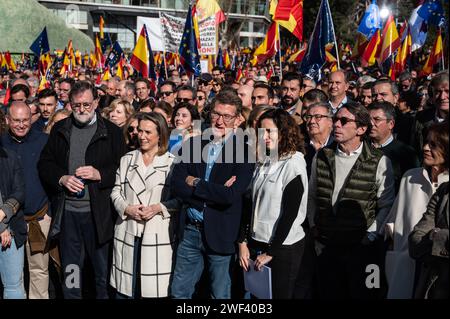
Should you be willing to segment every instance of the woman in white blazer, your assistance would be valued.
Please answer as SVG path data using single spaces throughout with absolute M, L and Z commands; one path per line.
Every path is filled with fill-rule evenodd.
M 441 184 L 449 181 L 449 160 L 448 145 L 449 139 L 448 122 L 444 122 L 430 127 L 426 143 L 423 148 L 424 157 L 423 164 L 423 168 L 417 168 L 409 170 L 404 174 L 400 184 L 399 192 L 390 213 L 387 218 L 386 231 L 393 239 L 393 249 L 387 251 L 386 258 L 386 276 L 388 283 L 388 299 L 411 299 L 413 295 L 416 267 L 416 261 L 409 256 L 408 238 L 414 227 L 421 219 L 427 209 L 427 205 L 432 196 Z
M 117 298 L 156 298 L 169 296 L 169 291 L 173 267 L 174 230 L 173 215 L 178 209 L 178 200 L 170 198 L 169 189 L 170 173 L 174 158 L 168 151 L 168 127 L 164 118 L 155 112 L 142 114 L 139 119 L 138 130 L 139 149 L 129 152 L 122 157 L 116 177 L 116 182 L 111 195 L 112 201 L 119 216 L 115 227 L 113 261 L 110 282 L 117 291 Z M 138 280 L 140 283 L 140 293 L 136 289 Z
M 293 118 L 285 111 L 281 109 L 272 109 L 262 114 L 257 123 L 257 128 L 264 130 L 263 141 L 258 140 L 258 156 L 259 162 L 254 173 L 251 188 L 252 212 L 244 212 L 244 216 L 239 241 L 239 260 L 241 267 L 247 270 L 250 266 L 250 259 L 254 260 L 254 267 L 259 270 L 264 265 L 270 266 L 272 273 L 272 295 L 274 299 L 288 299 L 293 297 L 295 283 L 300 266 L 304 248 L 305 235 L 302 224 L 306 216 L 308 187 L 306 165 L 303 154 L 297 151 L 298 147 L 303 147 L 303 140 L 300 131 Z

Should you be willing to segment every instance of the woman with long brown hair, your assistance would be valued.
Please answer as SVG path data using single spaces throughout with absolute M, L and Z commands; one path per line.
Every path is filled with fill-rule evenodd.
M 272 293 L 274 299 L 280 298 L 285 299 L 293 298 L 294 288 L 304 249 L 304 240 L 305 234 L 302 224 L 306 216 L 308 187 L 306 167 L 306 163 L 302 153 L 298 151 L 298 146 L 303 146 L 303 138 L 295 121 L 287 112 L 281 109 L 273 109 L 267 111 L 260 116 L 257 122 L 258 133 L 258 161 L 251 184 L 252 209 L 251 213 L 246 214 L 242 222 L 239 244 L 239 260 L 241 267 L 247 270 L 252 266 L 250 259 L 254 260 L 254 267 L 259 271 L 264 264 L 272 269 Z

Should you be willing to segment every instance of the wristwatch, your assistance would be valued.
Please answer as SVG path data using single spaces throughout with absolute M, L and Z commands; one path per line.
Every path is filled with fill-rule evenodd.
M 193 187 L 196 187 L 197 185 L 201 180 L 200 178 L 195 178 L 193 181 Z

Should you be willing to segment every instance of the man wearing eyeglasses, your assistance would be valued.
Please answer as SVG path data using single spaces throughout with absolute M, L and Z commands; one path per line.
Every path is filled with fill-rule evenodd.
M 25 189 L 26 193 L 25 202 L 23 209 L 25 219 L 28 223 L 28 232 L 29 236 L 26 245 L 26 251 L 28 263 L 30 283 L 28 295 L 30 299 L 48 299 L 49 279 L 48 264 L 49 266 L 49 254 L 44 252 L 45 242 L 49 229 L 51 220 L 48 199 L 40 180 L 37 167 L 37 163 L 41 152 L 47 141 L 48 137 L 43 131 L 32 129 L 31 119 L 32 115 L 29 106 L 23 102 L 13 102 L 9 108 L 6 119 L 9 126 L 9 131 L 1 136 L 0 143 L 5 149 L 13 151 L 17 154 L 20 164 L 24 171 Z
M 308 177 L 309 175 L 310 177 L 312 160 L 317 152 L 324 147 L 330 145 L 334 140 L 332 135 L 333 127 L 333 122 L 332 120 L 333 116 L 332 111 L 328 103 L 324 102 L 320 102 L 309 105 L 303 118 L 306 124 L 306 129 L 309 139 L 308 143 L 307 143 L 305 160 L 307 164 Z
M 248 145 L 243 140 L 234 134 L 234 129 L 238 126 L 242 105 L 240 98 L 233 91 L 220 91 L 212 101 L 211 120 L 211 130 L 201 136 L 194 137 L 185 142 L 181 150 L 181 160 L 173 169 L 171 192 L 181 200 L 185 208 L 179 213 L 179 226 L 178 233 L 180 240 L 178 247 L 172 285 L 172 297 L 177 298 L 190 299 L 194 293 L 195 287 L 201 276 L 205 265 L 209 277 L 211 298 L 227 299 L 231 298 L 231 282 L 230 273 L 236 251 L 235 245 L 238 235 L 243 205 L 243 196 L 251 180 L 253 169 L 253 164 L 249 163 Z M 214 140 L 208 141 L 212 134 Z
M 206 95 L 208 103 L 209 102 L 211 101 L 214 96 L 214 93 L 212 89 L 213 77 L 208 73 L 202 73 L 200 77 L 198 79 L 198 89 L 202 90 Z
M 419 162 L 417 157 L 413 148 L 394 138 L 393 133 L 393 129 L 395 125 L 395 110 L 392 104 L 388 102 L 375 102 L 369 105 L 369 110 L 372 126 L 370 132 L 370 136 L 373 146 L 381 150 L 391 161 L 393 170 L 396 193 L 398 192 L 401 179 L 404 173 L 408 170 L 419 166 Z
M 159 94 L 160 99 L 168 103 L 173 107 L 175 106 L 176 92 L 176 84 L 171 81 L 164 81 L 160 86 L 158 96 Z
M 58 102 L 57 109 L 63 109 L 65 105 L 69 100 L 69 94 L 71 89 L 75 82 L 72 78 L 64 78 L 59 81 L 59 89 L 58 98 L 59 98 Z
M 340 108 L 333 119 L 335 143 L 319 150 L 313 163 L 310 181 L 311 192 L 308 204 L 309 221 L 316 239 L 315 246 L 317 257 L 317 272 L 319 297 L 326 299 L 340 299 L 344 298 L 364 299 L 381 297 L 381 289 L 371 289 L 366 284 L 367 275 L 366 270 L 367 265 L 376 265 L 381 269 L 382 236 L 384 229 L 384 221 L 395 198 L 394 182 L 390 160 L 365 140 L 370 131 L 371 125 L 370 114 L 364 106 L 354 103 L 347 103 Z
M 96 298 L 107 299 L 109 248 L 117 215 L 111 204 L 110 195 L 115 182 L 115 174 L 122 156 L 126 151 L 126 147 L 121 129 L 97 114 L 98 98 L 92 83 L 80 81 L 73 85 L 69 97 L 73 112 L 70 117 L 56 123 L 42 152 L 38 164 L 38 168 L 41 180 L 51 196 L 53 217 L 49 235 L 50 240 L 59 238 L 62 268 L 64 277 L 63 288 L 64 297 L 70 299 L 78 299 L 82 297 L 80 285 L 70 284 L 75 271 L 79 282 L 83 281 L 81 277 L 85 257 L 90 259 L 95 275 Z
M 180 86 L 177 90 L 177 95 L 176 102 L 179 103 L 185 102 L 194 105 L 196 105 L 197 99 L 197 93 L 196 89 L 191 86 L 187 85 L 182 85 L 184 86 Z

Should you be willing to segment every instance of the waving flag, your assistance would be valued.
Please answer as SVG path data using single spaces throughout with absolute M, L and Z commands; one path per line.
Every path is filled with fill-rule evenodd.
M 120 60 L 123 55 L 123 51 L 119 43 L 116 41 L 110 51 L 106 59 L 106 60 L 105 64 L 110 66 L 111 68 L 115 66 Z
M 366 10 L 364 15 L 357 30 L 360 33 L 366 37 L 366 39 L 370 39 L 375 34 L 376 30 L 380 29 L 382 26 L 381 18 L 380 17 L 379 8 L 375 0 L 373 0 Z
M 361 56 L 361 64 L 363 67 L 370 66 L 374 65 L 376 61 L 376 57 L 378 52 L 379 52 L 381 41 L 380 30 L 377 30 L 370 40 Z
M 50 51 L 47 33 L 46 27 L 45 26 L 43 30 L 30 47 L 30 49 L 37 57 Z
M 197 0 L 197 1 L 195 5 L 196 9 L 196 13 L 200 21 L 211 16 L 215 15 L 215 21 L 216 25 L 217 25 L 226 20 L 224 13 L 217 2 L 214 0 Z
M 391 14 L 387 21 L 383 31 L 382 40 L 381 50 L 379 58 L 379 66 L 390 57 L 400 46 L 400 40 L 393 16 Z
M 96 64 L 98 68 L 102 68 L 104 63 L 104 61 L 103 52 L 101 47 L 100 42 L 98 35 L 96 35 L 95 44 L 95 56 Z
M 291 32 L 299 41 L 303 41 L 303 0 L 271 0 L 269 12 L 272 16 L 273 14 L 272 21 L 277 21 L 279 25 L 285 28 Z
M 442 39 L 441 30 L 439 30 L 438 35 L 428 58 L 423 68 L 421 73 L 423 76 L 427 76 L 433 72 L 433 68 L 435 64 L 439 63 L 443 56 L 443 46 Z
M 216 66 L 217 66 L 222 69 L 224 68 L 224 64 L 223 57 L 222 49 L 219 47 L 217 56 L 216 61 Z
M 300 69 L 303 74 L 309 74 L 316 79 L 320 77 L 320 70 L 326 61 L 326 54 L 325 49 L 326 47 L 334 44 L 335 40 L 335 36 L 333 22 L 328 0 L 322 0 L 316 20 L 313 32 L 310 38 L 307 51 L 301 63 Z M 332 54 L 336 57 L 337 57 L 337 54 Z
M 421 9 L 422 5 L 420 5 L 414 9 L 409 20 L 409 22 L 412 44 L 412 51 L 416 50 L 423 46 L 426 40 L 427 36 L 428 24 L 422 17 L 418 15 L 418 11 Z
M 418 10 L 417 13 L 423 20 L 430 24 L 437 26 L 441 26 L 445 23 L 444 12 L 442 5 L 440 0 L 426 0 Z
M 180 59 L 184 69 L 188 72 L 192 73 L 196 76 L 199 76 L 201 74 L 200 61 L 198 51 L 197 43 L 193 26 L 192 12 L 192 8 L 193 7 L 189 6 L 184 30 L 179 49 Z
M 257 48 L 253 54 L 254 58 L 252 64 L 260 63 L 264 63 L 268 59 L 274 56 L 278 49 L 278 41 L 277 22 L 272 22 L 272 24 L 270 25 L 265 38 L 261 45 Z
M 140 35 L 133 51 L 130 63 L 137 71 L 141 73 L 144 78 L 150 78 L 156 80 L 156 76 L 154 64 L 154 59 L 149 40 L 146 25 L 144 24 L 140 33 Z

